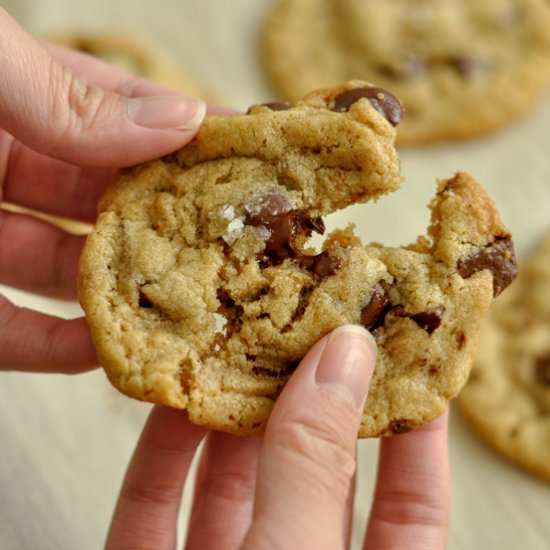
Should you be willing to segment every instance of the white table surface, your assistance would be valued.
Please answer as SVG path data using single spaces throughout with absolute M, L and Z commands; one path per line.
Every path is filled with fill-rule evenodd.
M 89 550 L 101 548 L 123 472 L 149 407 L 118 395 L 99 370 L 75 377 L 10 373 L 0 373 L 0 550 Z M 142 37 L 164 51 L 228 105 L 242 108 L 274 97 L 261 72 L 257 51 L 258 27 L 270 2 L 266 0 L 144 0 L 0 0 L 0 6 L 6 7 L 31 33 L 46 34 L 69 30 L 119 30 Z M 469 143 L 403 151 L 403 172 L 408 180 L 401 191 L 373 205 L 358 207 L 331 217 L 328 226 L 354 220 L 365 239 L 405 245 L 425 230 L 428 220 L 427 204 L 433 194 L 435 178 L 451 176 L 457 169 L 469 171 L 487 188 L 513 232 L 520 258 L 550 225 L 550 94 L 532 113 L 502 134 Z M 534 550 L 550 548 L 550 486 L 504 462 L 473 435 L 453 408 L 450 435 L 453 494 L 449 549 L 456 550 L 521 549 Z M 359 443 L 358 518 L 366 517 L 372 493 L 377 441 Z M 80 316 L 79 306 L 35 297 L 10 289 L 1 289 L 17 303 L 68 317 Z M 359 530 L 353 547 L 359 548 Z

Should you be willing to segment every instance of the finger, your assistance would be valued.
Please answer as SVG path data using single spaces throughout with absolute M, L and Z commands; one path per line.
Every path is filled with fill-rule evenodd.
M 251 521 L 254 496 L 257 463 L 262 441 L 257 438 L 246 438 L 212 431 L 208 436 L 199 468 L 195 491 L 193 511 L 189 525 L 189 533 L 186 548 L 190 550 L 212 549 L 227 550 L 240 548 Z
M 170 94 L 128 98 L 91 84 L 60 63 L 37 41 L 28 34 L 0 7 L 0 26 L 3 31 L 0 58 L 0 71 L 3 76 L 3 84 L 0 88 L 0 126 L 17 139 L 36 151 L 55 158 L 86 166 L 115 167 L 125 166 L 160 156 L 179 148 L 193 137 L 206 112 L 204 102 Z
M 174 550 L 177 539 L 177 520 L 183 487 L 194 455 L 199 444 L 206 433 L 205 429 L 188 422 L 186 412 L 157 406 L 152 411 L 145 426 L 129 466 L 123 483 L 108 535 L 105 549 L 109 550 L 126 548 L 136 550 L 154 549 L 159 550 Z
M 0 283 L 51 297 L 66 299 L 75 299 L 78 262 L 85 237 L 73 235 L 53 225 L 30 216 L 0 210 Z
M 15 306 L 8 300 L 0 295 L 0 358 L 0 370 L 19 370 L 33 372 L 53 372 L 70 374 L 79 373 L 97 367 L 98 362 L 85 320 L 81 318 L 70 320 L 65 320 Z
M 450 488 L 447 449 L 447 412 L 442 417 L 413 432 L 384 439 L 381 444 L 377 484 L 364 547 L 369 550 L 410 547 L 413 540 L 415 548 L 430 550 L 446 548 L 449 514 Z
M 4 171 L 4 186 L 3 201 L 52 215 L 92 223 L 96 220 L 98 200 L 105 188 L 112 179 L 115 173 L 114 169 L 101 169 L 83 168 L 39 154 L 17 141 L 11 141 Z M 2 136 L 0 132 L 0 149 L 2 146 Z
M 290 379 L 275 405 L 268 424 L 258 467 L 257 489 L 252 526 L 245 540 L 244 548 L 340 548 L 345 541 L 344 511 L 355 469 L 355 445 L 362 410 L 375 362 L 375 347 L 373 338 L 360 326 L 340 327 L 316 344 L 306 356 Z

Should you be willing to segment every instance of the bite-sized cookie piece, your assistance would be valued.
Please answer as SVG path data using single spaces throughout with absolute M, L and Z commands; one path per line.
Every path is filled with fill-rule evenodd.
M 520 274 L 517 280 L 493 308 L 481 333 L 480 342 L 470 379 L 460 395 L 459 404 L 465 415 L 478 434 L 503 455 L 516 464 L 550 481 L 550 234 L 543 239 L 538 248 L 520 267 Z
M 133 37 L 118 33 L 67 33 L 51 37 L 52 41 L 60 45 L 86 53 L 94 56 L 134 74 L 155 81 L 193 97 L 205 97 L 205 91 L 195 80 L 165 56 L 142 43 Z
M 294 100 L 308 90 L 353 78 L 365 78 L 391 90 L 403 101 L 406 115 L 397 136 L 399 144 L 415 144 L 479 136 L 504 127 L 521 115 L 542 95 L 550 80 L 550 3 L 546 0 L 462 0 L 368 0 L 277 0 L 265 23 L 262 45 L 264 64 L 282 98 Z
M 177 153 L 123 173 L 102 198 L 96 227 L 89 237 L 81 259 L 80 296 L 101 361 L 113 385 L 132 397 L 187 409 L 192 422 L 240 434 L 262 433 L 275 399 L 299 361 L 318 339 L 343 323 L 362 324 L 373 332 L 380 348 L 378 360 L 360 430 L 361 437 L 405 432 L 438 416 L 467 379 L 479 325 L 493 299 L 515 276 L 512 242 L 488 196 L 469 176 L 461 174 L 441 183 L 431 206 L 433 219 L 428 236 L 405 248 L 363 246 L 350 228 L 330 234 L 320 251 L 311 250 L 306 242 L 313 232 L 324 233 L 322 216 L 355 202 L 370 200 L 397 189 L 401 182 L 398 159 L 393 144 L 401 110 L 399 103 L 390 93 L 355 80 L 342 86 L 313 92 L 296 105 L 274 104 L 255 106 L 242 116 L 209 115 L 193 141 Z

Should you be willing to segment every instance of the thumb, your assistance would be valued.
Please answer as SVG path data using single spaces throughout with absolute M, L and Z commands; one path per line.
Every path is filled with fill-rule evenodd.
M 60 64 L 32 37 L 26 32 L 0 7 L 0 71 L 3 81 L 0 91 L 0 127 L 34 150 L 52 157 L 85 166 L 108 167 L 126 166 L 166 154 L 182 146 L 194 136 L 206 112 L 204 102 L 183 97 L 167 91 L 166 95 L 147 97 L 129 98 L 89 84 L 67 67 Z
M 376 344 L 368 332 L 359 326 L 345 326 L 337 329 L 317 343 L 305 357 L 278 399 L 269 420 L 258 468 L 257 488 L 253 521 L 243 548 L 340 548 L 344 539 L 344 512 L 355 469 L 355 445 L 360 419 L 376 358 Z

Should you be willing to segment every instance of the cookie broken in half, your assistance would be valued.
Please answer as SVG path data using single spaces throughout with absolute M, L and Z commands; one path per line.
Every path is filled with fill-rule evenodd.
M 428 233 L 409 246 L 391 248 L 375 244 L 364 246 L 350 228 L 330 234 L 319 252 L 307 246 L 312 233 L 324 233 L 323 216 L 354 203 L 372 200 L 398 189 L 402 181 L 394 140 L 401 113 L 400 102 L 388 92 L 358 80 L 314 92 L 295 105 L 271 104 L 253 106 L 246 115 L 209 115 L 192 142 L 174 154 L 124 171 L 101 198 L 97 223 L 87 240 L 80 263 L 80 297 L 101 362 L 111 382 L 123 393 L 138 399 L 186 409 L 192 422 L 235 434 L 261 434 L 276 397 L 307 350 L 326 333 L 345 323 L 361 324 L 373 332 L 380 351 L 360 429 L 361 438 L 406 432 L 438 416 L 467 380 L 480 324 L 494 298 L 515 278 L 516 268 L 512 240 L 489 197 L 471 177 L 461 173 L 438 183 Z

